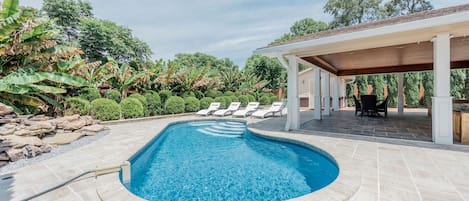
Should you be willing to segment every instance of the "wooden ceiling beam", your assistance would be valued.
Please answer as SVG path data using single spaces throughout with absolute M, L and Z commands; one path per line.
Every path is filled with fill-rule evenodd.
M 313 56 L 309 57 L 304 57 L 300 58 L 321 68 L 327 71 L 336 75 L 339 71 L 332 65 L 328 63 L 328 62 L 317 56 Z

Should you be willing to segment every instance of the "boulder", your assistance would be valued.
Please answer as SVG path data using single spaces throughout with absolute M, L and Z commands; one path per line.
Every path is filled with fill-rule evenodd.
M 24 156 L 28 158 L 32 158 L 41 154 L 42 152 L 42 151 L 39 147 L 30 145 L 25 145 L 27 146 L 23 147 L 23 152 Z
M 85 121 L 87 126 L 90 125 L 96 124 L 96 121 L 90 116 L 81 116 L 80 119 Z
M 52 118 L 44 115 L 36 115 L 38 116 L 34 116 L 28 119 L 28 120 L 33 121 L 47 121 L 51 119 Z
M 52 150 L 53 146 L 48 144 L 46 144 L 40 147 L 38 148 L 40 148 L 42 153 L 48 153 Z
M 0 161 L 9 161 L 10 159 L 7 154 L 8 153 L 1 153 L 0 156 Z
M 71 131 L 81 129 L 83 127 L 87 125 L 87 124 L 86 120 L 80 119 L 74 121 L 67 123 L 69 124 L 62 125 L 63 129 L 68 130 L 73 130 Z
M 10 159 L 10 161 L 18 161 L 18 160 L 26 158 L 22 149 L 11 149 L 6 152 L 8 156 Z
M 16 128 L 10 128 L 3 126 L 1 126 L 0 129 L 0 136 L 3 135 L 12 135 L 16 130 Z M 9 125 L 8 123 L 7 125 Z
M 86 126 L 80 129 L 80 131 L 89 133 L 87 132 L 97 133 L 102 131 L 108 129 L 108 128 L 102 125 L 98 124 L 93 124 L 95 125 Z
M 9 135 L 7 136 L 0 136 L 0 140 L 4 140 L 2 142 L 2 144 L 6 144 L 8 146 L 15 148 L 21 148 L 27 145 L 41 146 L 45 144 L 37 137 L 24 137 L 13 135 Z
M 85 135 L 84 133 L 80 132 L 71 132 L 69 133 L 58 133 L 52 136 L 47 136 L 42 139 L 44 143 L 55 145 L 59 145 L 68 144 L 80 138 Z
M 8 164 L 8 161 L 0 161 L 0 167 L 1 167 Z
M 57 128 L 64 128 L 64 126 L 65 126 L 69 123 L 73 121 L 77 120 L 81 117 L 78 115 L 71 115 L 73 116 L 68 116 L 60 117 L 55 119 L 55 122 L 57 126 Z
M 48 121 L 36 121 L 38 122 L 34 122 L 28 126 L 22 129 L 17 129 L 14 133 L 15 135 L 22 136 L 41 136 L 47 133 L 53 132 L 55 129 L 55 125 Z
M 2 103 L 0 103 L 0 115 L 6 115 L 14 113 L 14 112 L 13 108 Z

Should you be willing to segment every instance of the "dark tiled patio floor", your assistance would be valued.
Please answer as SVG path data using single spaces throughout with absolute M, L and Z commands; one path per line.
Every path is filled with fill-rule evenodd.
M 403 116 L 399 116 L 396 112 L 392 111 L 389 113 L 387 118 L 381 117 L 354 116 L 354 111 L 348 110 L 342 110 L 338 112 L 331 112 L 331 116 L 323 116 L 323 120 L 310 120 L 302 123 L 301 128 L 303 130 L 317 131 L 339 133 L 391 138 L 426 141 L 432 141 L 432 135 L 431 118 L 427 117 L 426 112 L 422 111 L 405 112 Z M 308 113 L 313 111 L 305 111 Z

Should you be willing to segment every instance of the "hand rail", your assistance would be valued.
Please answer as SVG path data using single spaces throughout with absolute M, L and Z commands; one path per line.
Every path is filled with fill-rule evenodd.
M 91 173 L 94 173 L 95 178 L 96 177 L 112 173 L 118 172 L 122 170 L 122 175 L 124 183 L 126 183 L 130 182 L 130 163 L 127 161 L 122 164 L 118 166 L 116 166 L 91 170 L 86 171 L 74 177 L 54 186 L 42 191 L 38 193 L 23 199 L 20 200 L 23 201 L 28 201 L 30 200 L 38 197 L 55 190 L 61 187 L 65 186 L 79 178 Z

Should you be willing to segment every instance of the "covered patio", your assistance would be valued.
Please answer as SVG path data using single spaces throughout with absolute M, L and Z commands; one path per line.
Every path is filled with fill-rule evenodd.
M 285 130 L 294 130 L 327 122 L 342 121 L 334 118 L 344 114 L 339 111 L 339 94 L 346 90 L 343 86 L 344 80 L 350 76 L 373 74 L 398 73 L 398 106 L 396 118 L 404 120 L 408 118 L 404 113 L 404 90 L 403 86 L 404 72 L 434 71 L 434 88 L 432 102 L 432 117 L 425 122 L 431 122 L 431 132 L 425 130 L 431 137 L 424 138 L 438 144 L 453 144 L 453 125 L 452 121 L 453 99 L 450 95 L 450 69 L 469 68 L 469 4 L 429 11 L 336 29 L 303 36 L 292 40 L 258 49 L 255 53 L 278 58 L 284 67 L 288 69 L 288 111 Z M 314 108 L 320 108 L 324 105 L 325 110 L 314 110 L 311 119 L 306 120 L 300 120 L 300 108 L 298 92 L 298 66 L 299 62 L 314 69 Z M 371 136 L 381 132 L 377 130 L 380 126 L 385 128 L 388 120 L 376 121 L 376 127 L 365 132 L 359 131 L 363 134 L 369 132 Z M 349 133 L 353 133 L 353 129 L 360 121 L 351 116 L 349 127 L 339 128 L 344 129 L 349 128 Z M 413 129 L 404 125 L 399 125 L 408 129 Z M 399 130 L 395 133 L 405 133 Z M 330 101 L 332 97 L 332 108 Z M 310 121 L 310 124 L 304 123 Z

